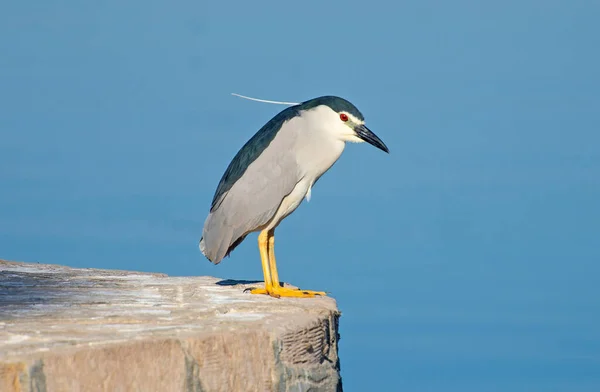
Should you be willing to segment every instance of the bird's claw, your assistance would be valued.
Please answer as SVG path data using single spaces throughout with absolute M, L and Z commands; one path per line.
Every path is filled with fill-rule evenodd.
M 327 294 L 323 292 L 308 290 L 294 289 L 278 286 L 271 286 L 273 287 L 257 288 L 248 288 L 243 291 L 248 293 L 248 291 L 252 294 L 265 294 L 277 298 L 283 297 L 306 298 L 312 298 L 316 296 L 326 296 Z

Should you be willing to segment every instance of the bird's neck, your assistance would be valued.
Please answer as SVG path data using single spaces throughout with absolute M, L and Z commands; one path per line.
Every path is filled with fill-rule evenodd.
M 334 163 L 339 159 L 345 147 L 345 142 L 331 136 L 330 134 L 320 133 L 318 140 L 312 139 L 310 143 L 308 142 L 301 143 L 304 147 L 297 150 L 297 157 L 299 166 L 305 168 L 304 175 L 315 180 L 331 168 Z

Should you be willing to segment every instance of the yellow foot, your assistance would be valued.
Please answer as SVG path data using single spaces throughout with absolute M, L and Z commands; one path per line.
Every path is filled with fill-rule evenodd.
M 276 298 L 285 297 L 307 298 L 311 298 L 317 296 L 326 296 L 326 292 L 322 292 L 307 290 L 293 289 L 279 286 L 277 287 L 271 287 L 267 290 L 266 288 L 255 288 L 250 290 L 251 294 L 266 294 Z

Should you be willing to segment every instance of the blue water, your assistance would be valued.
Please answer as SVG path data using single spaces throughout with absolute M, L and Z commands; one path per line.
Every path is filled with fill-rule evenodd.
M 191 1 L 174 2 L 108 1 L 93 5 L 76 2 L 12 2 L 0 6 L 0 258 L 91 267 L 165 272 L 174 275 L 210 275 L 232 279 L 262 279 L 255 235 L 250 237 L 217 267 L 212 265 L 198 252 L 197 243 L 218 180 L 240 146 L 282 107 L 240 100 L 228 94 L 234 92 L 270 99 L 300 101 L 326 94 L 341 95 L 356 104 L 366 116 L 368 126 L 390 146 L 390 156 L 368 145 L 349 145 L 339 162 L 315 186 L 310 203 L 304 203 L 277 231 L 278 262 L 282 279 L 304 288 L 330 291 L 342 309 L 340 353 L 344 386 L 346 391 L 386 390 L 421 391 L 600 391 L 600 95 L 599 6 L 592 2 L 502 2 L 497 5 L 469 2 L 335 2 L 209 4 Z

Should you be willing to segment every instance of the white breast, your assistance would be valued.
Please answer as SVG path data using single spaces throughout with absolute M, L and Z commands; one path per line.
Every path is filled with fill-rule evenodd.
M 328 123 L 322 121 L 324 116 L 317 111 L 310 114 L 294 120 L 294 124 L 287 129 L 290 138 L 294 140 L 292 149 L 296 162 L 296 178 L 300 179 L 291 193 L 284 198 L 275 215 L 268 225 L 269 229 L 276 227 L 281 220 L 293 212 L 300 204 L 304 198 L 310 200 L 312 187 L 318 178 L 322 176 L 337 160 L 341 155 L 345 146 L 345 142 L 336 137 L 335 133 L 327 131 Z M 323 110 L 332 111 L 328 108 Z

